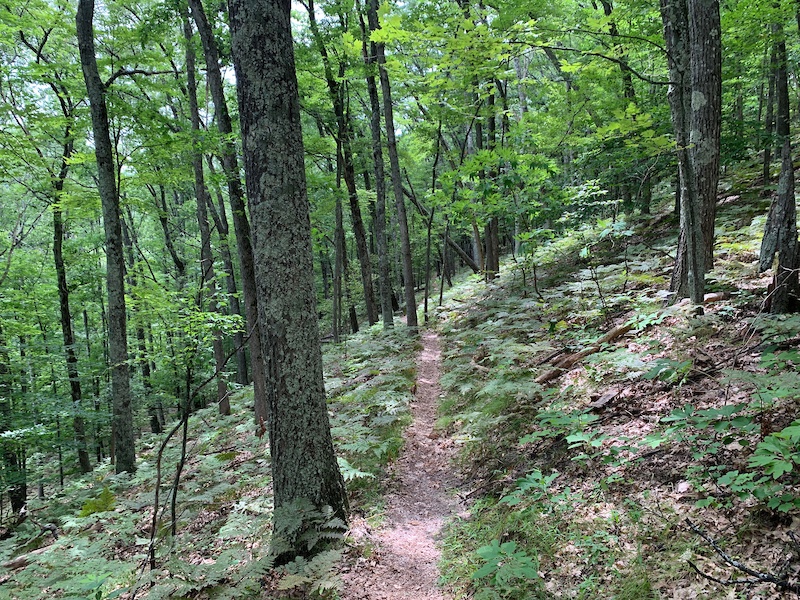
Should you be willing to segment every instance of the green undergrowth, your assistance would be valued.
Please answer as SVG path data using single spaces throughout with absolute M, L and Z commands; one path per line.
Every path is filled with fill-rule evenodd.
M 325 353 L 326 389 L 334 409 L 331 413 L 332 432 L 339 454 L 340 467 L 356 506 L 367 512 L 379 512 L 381 482 L 386 468 L 398 455 L 403 443 L 403 430 L 410 422 L 410 407 L 416 375 L 415 360 L 418 343 L 398 321 L 394 330 L 384 333 L 379 325 L 349 339 Z
M 171 491 L 180 454 L 180 433 L 166 446 L 162 461 L 162 481 L 155 535 L 152 535 L 157 451 L 165 436 L 146 433 L 137 441 L 138 469 L 135 475 L 113 475 L 113 466 L 105 463 L 83 478 L 70 479 L 64 489 L 42 500 L 29 501 L 30 518 L 17 529 L 14 536 L 0 542 L 0 564 L 28 554 L 28 565 L 8 573 L 0 572 L 0 597 L 24 600 L 44 597 L 101 599 L 118 597 L 177 598 L 335 597 L 339 551 L 333 546 L 312 560 L 296 560 L 278 569 L 273 569 L 270 545 L 273 507 L 267 437 L 257 438 L 252 418 L 252 389 L 246 388 L 232 396 L 232 416 L 219 416 L 214 407 L 197 411 L 190 419 L 185 462 L 175 503 L 176 531 L 172 534 Z M 409 403 L 412 397 L 416 343 L 398 324 L 397 331 L 385 334 L 377 327 L 325 348 L 326 385 L 335 445 L 354 510 L 378 514 L 383 474 L 402 444 L 402 429 L 409 421 Z M 304 519 L 314 525 L 298 533 L 311 545 L 343 538 L 341 524 L 323 512 Z M 151 543 L 154 549 L 155 569 L 150 566 Z M 57 538 L 47 529 L 52 525 Z
M 512 599 L 565 597 L 630 599 L 669 598 L 678 590 L 691 588 L 695 598 L 719 598 L 726 587 L 697 575 L 689 563 L 721 580 L 740 576 L 685 521 L 689 517 L 730 553 L 746 555 L 755 570 L 791 580 L 800 569 L 796 559 L 778 565 L 773 556 L 794 552 L 788 526 L 800 513 L 800 426 L 795 405 L 800 397 L 799 353 L 796 340 L 800 316 L 772 317 L 760 310 L 768 281 L 756 273 L 762 202 L 736 196 L 719 207 L 715 271 L 710 272 L 708 290 L 727 294 L 700 312 L 686 302 L 670 305 L 668 289 L 675 242 L 673 222 L 667 218 L 603 220 L 529 249 L 505 264 L 501 277 L 488 284 L 473 276 L 449 291 L 437 315 L 443 342 L 443 386 L 447 392 L 438 421 L 462 446 L 459 460 L 475 502 L 470 518 L 450 524 L 443 546 L 445 581 L 465 597 Z M 771 584 L 758 582 L 730 587 L 736 598 L 773 591 Z M 558 359 L 593 349 L 549 379 Z M 622 325 L 630 327 L 623 336 L 597 344 L 603 335 Z M 768 540 L 753 533 L 765 528 L 775 533 Z M 663 230 L 645 230 L 655 220 Z

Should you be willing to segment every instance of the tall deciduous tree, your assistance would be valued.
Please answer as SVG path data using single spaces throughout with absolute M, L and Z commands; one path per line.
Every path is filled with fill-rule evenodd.
M 201 280 L 207 292 L 208 309 L 212 312 L 218 312 L 217 289 L 208 216 L 209 193 L 206 187 L 202 152 L 200 144 L 201 126 L 197 94 L 197 85 L 195 69 L 196 58 L 192 44 L 192 35 L 191 25 L 187 15 L 184 20 L 184 30 L 187 47 L 186 51 L 187 95 L 189 101 L 191 128 L 195 141 L 192 151 L 192 158 L 196 203 L 196 212 L 201 242 L 200 258 L 201 262 Z M 225 357 L 221 331 L 217 329 L 213 333 L 212 344 L 215 362 L 215 373 L 217 380 L 217 400 L 220 414 L 226 415 L 230 414 L 230 400 L 224 375 Z
M 385 46 L 383 42 L 375 43 L 375 52 L 379 70 L 379 77 L 383 99 L 386 130 L 387 147 L 390 161 L 390 170 L 397 214 L 401 245 L 401 258 L 407 317 L 407 325 L 412 328 L 418 326 L 413 265 L 407 215 L 396 139 L 392 98 L 391 84 L 386 66 Z M 378 17 L 378 0 L 368 0 L 368 20 L 370 31 L 375 31 L 380 28 Z
M 98 189 L 101 198 L 105 235 L 108 307 L 108 337 L 113 406 L 113 428 L 116 473 L 135 471 L 135 450 L 127 342 L 127 322 L 124 285 L 124 252 L 121 231 L 120 205 L 109 128 L 109 121 L 105 97 L 106 87 L 99 75 L 95 50 L 93 22 L 94 10 L 94 0 L 79 0 L 76 17 L 77 35 L 82 68 L 91 110 L 93 135 L 98 173 Z
M 267 395 L 270 411 L 269 433 L 276 507 L 288 507 L 298 501 L 307 501 L 317 507 L 330 506 L 336 515 L 345 519 L 348 511 L 346 492 L 333 449 L 323 381 L 314 281 L 312 247 L 298 93 L 290 22 L 291 0 L 230 0 L 229 5 L 233 57 L 236 71 L 247 190 L 254 231 L 254 250 L 258 288 L 259 313 L 262 324 L 262 342 L 267 374 Z M 291 550 L 298 555 L 309 551 L 298 543 Z M 277 519 L 276 530 L 286 529 L 287 524 Z
M 337 158 L 347 190 L 352 224 L 361 274 L 367 318 L 370 325 L 376 323 L 378 319 L 373 287 L 371 261 L 366 231 L 361 212 L 357 190 L 353 146 L 353 127 L 349 111 L 346 107 L 347 87 L 340 84 L 344 73 L 344 64 L 340 63 L 338 77 L 334 75 L 333 65 L 319 28 L 315 13 L 316 9 L 313 0 L 306 0 L 306 7 L 308 12 L 310 29 L 321 56 L 326 80 L 337 123 Z
M 393 328 L 392 294 L 388 250 L 388 242 L 386 230 L 386 181 L 383 154 L 380 99 L 374 71 L 377 55 L 376 43 L 369 40 L 369 30 L 365 22 L 362 13 L 359 17 L 362 31 L 362 52 L 367 70 L 366 75 L 367 90 L 370 103 L 370 127 L 372 138 L 372 145 L 376 198 L 374 224 L 379 267 L 381 310 L 384 329 Z M 359 11 L 362 10 L 358 2 Z
M 669 99 L 677 147 L 681 204 L 679 249 L 671 285 L 678 298 L 689 296 L 693 302 L 699 303 L 703 301 L 705 272 L 712 267 L 717 186 L 719 177 L 720 130 L 721 118 L 721 32 L 718 0 L 661 0 L 661 8 L 671 81 Z
M 250 223 L 246 214 L 244 194 L 242 190 L 236 147 L 232 138 L 233 128 L 227 105 L 219 59 L 219 53 L 211 25 L 199 0 L 190 0 L 189 5 L 200 36 L 206 61 L 207 79 L 214 104 L 216 121 L 219 131 L 226 139 L 222 154 L 222 164 L 225 175 L 237 242 L 237 248 L 241 273 L 243 298 L 248 329 L 248 345 L 250 352 L 254 392 L 254 405 L 256 422 L 263 424 L 268 418 L 266 397 L 264 364 L 262 356 L 256 292 L 255 272 Z
M 773 30 L 776 37 L 774 54 L 775 58 L 775 90 L 777 98 L 776 132 L 781 150 L 781 168 L 777 190 L 771 202 L 760 251 L 759 270 L 763 272 L 772 267 L 776 253 L 778 258 L 769 309 L 774 313 L 785 313 L 796 307 L 798 291 L 798 267 L 800 267 L 800 248 L 798 244 L 794 170 L 790 132 L 790 113 L 786 43 L 782 26 L 776 25 Z

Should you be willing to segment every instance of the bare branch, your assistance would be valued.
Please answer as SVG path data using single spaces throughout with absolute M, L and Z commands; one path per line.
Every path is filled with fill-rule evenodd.
M 104 84 L 105 89 L 109 88 L 114 81 L 120 77 L 125 76 L 141 75 L 150 76 L 168 74 L 172 74 L 172 71 L 149 71 L 142 69 L 118 69 Z
M 690 529 L 708 543 L 716 553 L 724 562 L 738 570 L 756 579 L 756 581 L 742 581 L 737 583 L 771 583 L 782 590 L 800 593 L 800 585 L 791 583 L 772 574 L 760 572 L 752 569 L 743 563 L 734 559 L 720 548 L 717 542 L 687 518 L 686 523 Z M 690 562 L 689 564 L 699 573 L 705 577 L 712 578 L 703 574 Z M 728 585 L 733 584 L 714 579 L 712 580 Z

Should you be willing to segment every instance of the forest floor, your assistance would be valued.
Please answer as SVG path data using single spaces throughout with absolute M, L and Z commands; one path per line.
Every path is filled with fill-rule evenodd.
M 369 544 L 373 546 L 370 556 L 358 555 L 344 570 L 342 600 L 444 600 L 450 596 L 438 588 L 440 552 L 436 544 L 444 522 L 459 510 L 459 501 L 455 493 L 459 485 L 451 467 L 455 452 L 453 441 L 435 430 L 437 407 L 443 393 L 439 384 L 441 355 L 439 335 L 427 330 L 422 336 L 423 347 L 417 358 L 417 379 L 414 400 L 411 404 L 412 421 L 404 433 L 404 447 L 390 474 L 385 498 L 386 512 L 383 522 L 374 529 L 364 517 L 353 517 L 350 529 L 352 542 L 357 545 Z
M 333 439 L 352 505 L 349 531 L 323 513 L 313 515 L 320 539 L 344 538 L 345 544 L 274 569 L 269 546 L 273 508 L 267 441 L 253 434 L 251 389 L 245 388 L 232 396 L 232 415 L 222 417 L 212 405 L 193 414 L 184 438 L 143 433 L 137 444 L 139 463 L 135 476 L 116 476 L 107 460 L 86 477 L 69 471 L 65 487 L 58 486 L 52 451 L 31 457 L 31 481 L 43 481 L 42 499 L 29 498 L 28 518 L 0 540 L 0 599 L 35 600 L 40 598 L 147 599 L 319 598 L 343 600 L 552 600 L 570 597 L 579 600 L 783 600 L 800 596 L 800 315 L 770 316 L 765 303 L 772 273 L 758 273 L 758 251 L 767 202 L 758 192 L 728 192 L 720 198 L 715 269 L 707 277 L 709 300 L 702 308 L 668 302 L 676 228 L 665 202 L 661 216 L 614 217 L 579 226 L 509 259 L 494 282 L 466 275 L 445 291 L 445 303 L 433 311 L 433 326 L 416 337 L 397 319 L 394 329 L 368 328 L 325 347 L 325 381 Z M 753 188 L 752 181 L 731 182 L 732 190 Z

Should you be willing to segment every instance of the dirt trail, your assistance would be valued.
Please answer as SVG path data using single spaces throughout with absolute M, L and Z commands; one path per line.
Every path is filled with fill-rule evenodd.
M 406 430 L 404 449 L 395 464 L 392 481 L 385 499 L 387 509 L 385 523 L 377 530 L 371 530 L 365 521 L 354 518 L 351 527 L 353 537 L 375 545 L 375 551 L 368 559 L 360 558 L 343 577 L 345 584 L 341 600 L 447 600 L 450 596 L 437 587 L 439 551 L 436 546 L 438 534 L 445 520 L 459 509 L 458 500 L 449 492 L 459 485 L 449 462 L 455 451 L 451 440 L 434 433 L 437 403 L 440 396 L 440 352 L 438 335 L 427 331 L 422 334 L 423 348 L 417 359 L 417 380 L 416 397 L 411 407 L 413 422 Z

